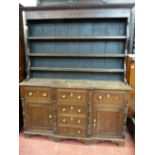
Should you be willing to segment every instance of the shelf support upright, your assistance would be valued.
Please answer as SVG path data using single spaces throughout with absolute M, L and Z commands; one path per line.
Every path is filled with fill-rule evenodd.
M 24 43 L 25 53 L 26 67 L 27 65 L 26 72 L 27 74 L 26 79 L 27 81 L 30 77 L 30 68 L 31 64 L 29 54 L 30 52 L 28 40 L 27 37 L 28 39 L 28 29 L 27 22 L 26 18 L 25 11 L 22 12 L 23 21 L 23 25 L 24 39 Z

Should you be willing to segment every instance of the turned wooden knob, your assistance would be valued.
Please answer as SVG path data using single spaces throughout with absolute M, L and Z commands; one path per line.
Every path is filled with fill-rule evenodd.
M 78 109 L 78 113 L 81 113 L 81 109 Z
M 31 92 L 29 92 L 28 95 L 31 96 L 34 94 Z
M 53 118 L 52 117 L 51 113 L 49 116 L 49 119 Z
M 43 97 L 46 97 L 47 95 L 47 93 L 43 93 Z
M 73 110 L 74 108 L 72 105 L 70 109 Z
M 80 100 L 81 98 L 81 96 L 76 97 Z
M 65 117 L 62 121 L 64 124 L 66 121 Z
M 79 134 L 81 134 L 81 131 L 79 130 L 76 132 Z
M 97 125 L 94 123 L 93 126 L 94 127 Z
M 77 123 L 80 124 L 81 122 L 80 118 L 78 121 L 77 119 Z
M 110 94 L 108 92 L 107 97 L 108 98 L 110 98 Z
M 101 100 L 102 100 L 102 96 L 99 96 L 98 99 Z
M 66 108 L 64 108 L 63 107 L 62 112 L 65 112 L 66 110 Z
M 96 123 L 96 119 L 92 120 L 95 122 L 93 123 Z
M 66 95 L 62 95 L 62 98 L 65 99 L 66 97 Z
M 71 92 L 70 96 L 71 96 L 75 95 Z
M 71 121 L 73 121 L 73 117 L 71 117 Z

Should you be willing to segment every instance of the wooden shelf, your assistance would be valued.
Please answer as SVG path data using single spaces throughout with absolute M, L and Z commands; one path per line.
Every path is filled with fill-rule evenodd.
M 98 40 L 122 40 L 127 39 L 127 36 L 36 36 L 34 37 L 28 37 L 29 40 L 95 40 L 93 41 Z
M 87 57 L 91 57 L 94 58 L 92 57 L 97 58 L 123 58 L 127 56 L 128 55 L 122 54 L 81 54 L 77 53 L 79 54 L 71 53 L 64 53 L 66 54 L 62 53 L 58 53 L 60 54 L 54 53 L 55 54 L 47 53 L 29 53 L 28 56 L 33 57 L 85 57 L 83 58 Z
M 57 68 L 43 67 L 30 67 L 30 70 L 35 71 L 42 71 L 57 72 L 87 72 L 102 73 L 122 73 L 125 71 L 122 69 L 102 69 L 88 68 Z

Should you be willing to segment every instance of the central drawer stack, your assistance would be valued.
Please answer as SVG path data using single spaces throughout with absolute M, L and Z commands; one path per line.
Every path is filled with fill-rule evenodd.
M 85 90 L 62 89 L 58 89 L 57 104 L 57 134 L 60 135 L 68 136 L 73 137 L 86 137 L 87 132 L 88 118 L 87 99 L 87 91 Z

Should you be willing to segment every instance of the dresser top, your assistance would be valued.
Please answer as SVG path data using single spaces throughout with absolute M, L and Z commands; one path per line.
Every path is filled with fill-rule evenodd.
M 33 78 L 26 81 L 24 81 L 20 83 L 20 86 L 43 86 L 57 88 L 70 88 L 87 89 L 101 89 L 118 90 L 131 90 L 131 87 L 123 82 L 119 81 L 108 81 L 90 80 L 72 80 L 54 79 L 47 79 Z

